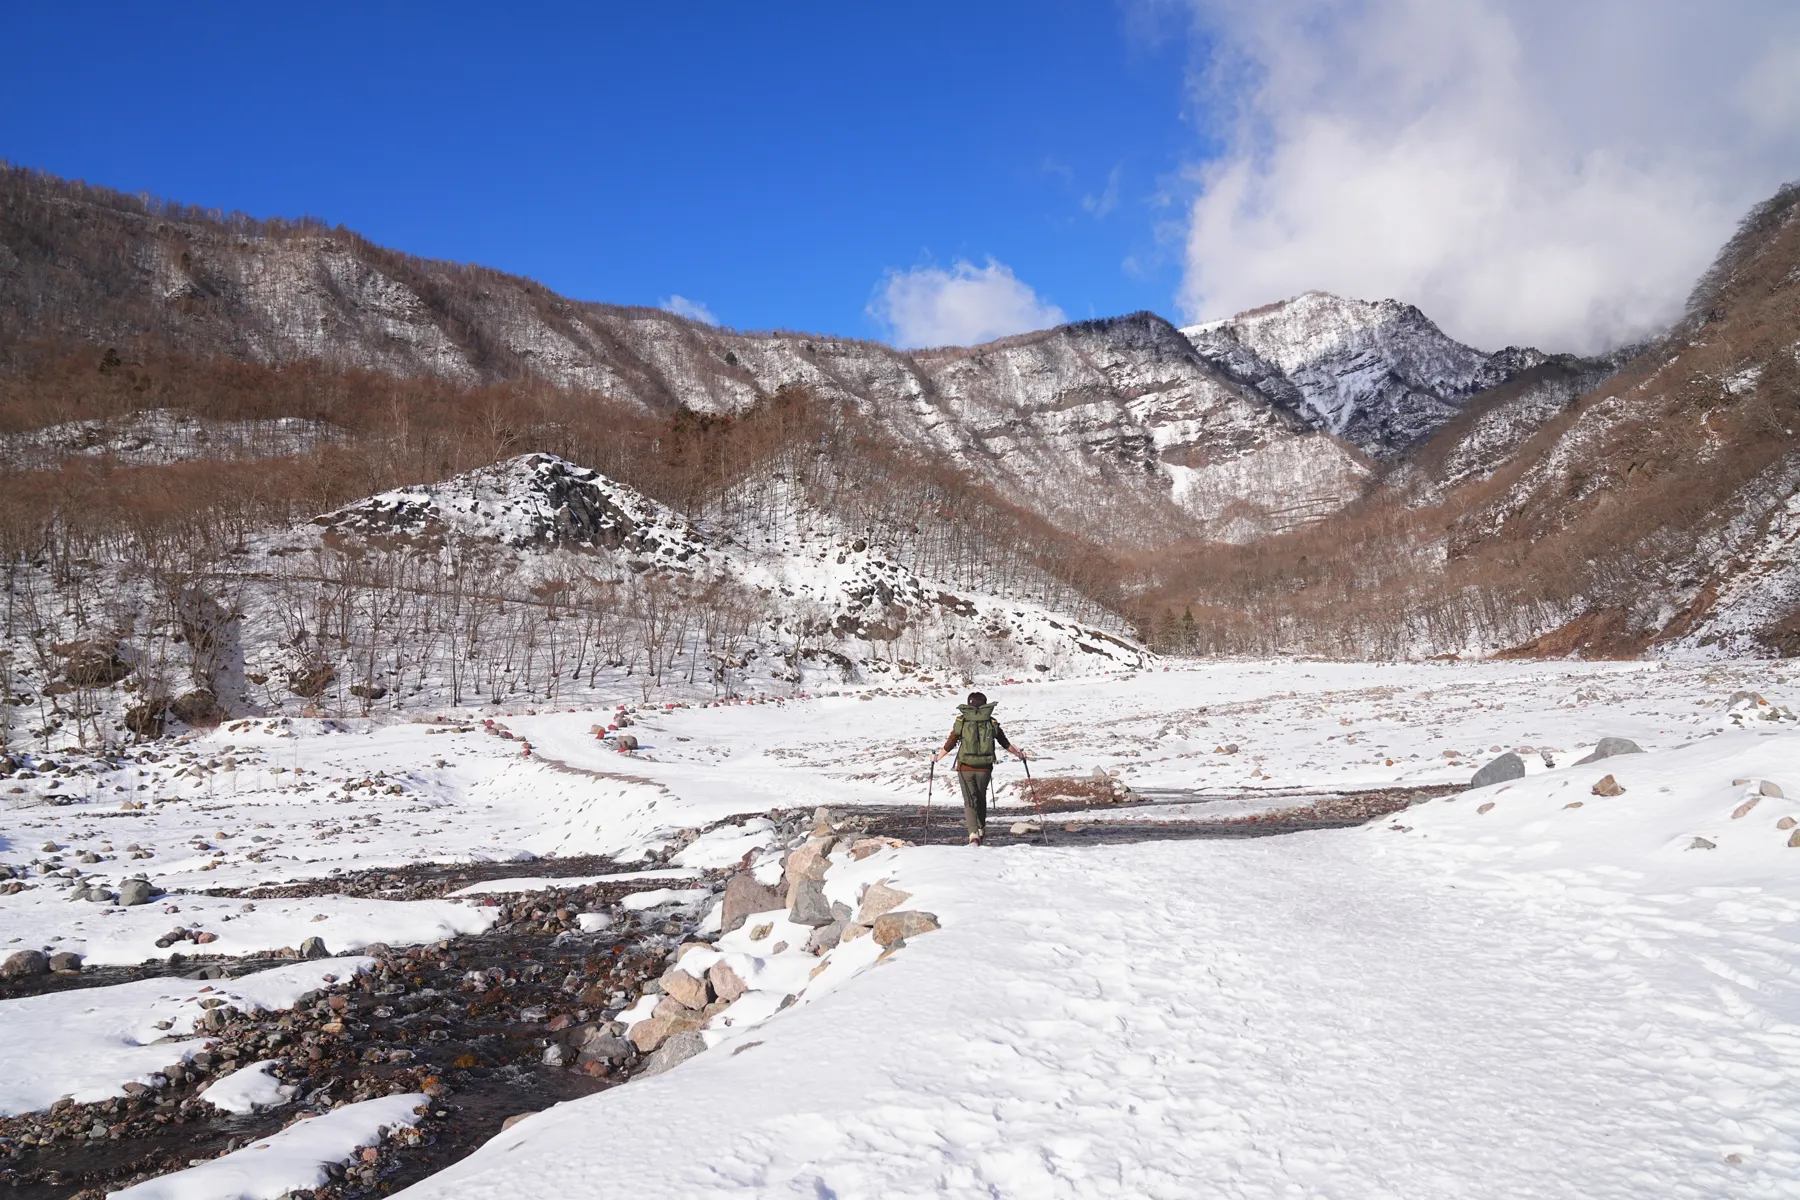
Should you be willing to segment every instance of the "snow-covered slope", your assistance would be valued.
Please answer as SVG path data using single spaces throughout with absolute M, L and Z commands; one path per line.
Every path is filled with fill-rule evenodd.
M 1469 398 L 1545 361 L 1541 351 L 1513 348 L 1489 355 L 1453 340 L 1414 306 L 1390 299 L 1368 302 L 1314 291 L 1229 318 L 1183 329 L 1206 360 L 1310 425 L 1341 437 L 1372 455 L 1388 455 L 1422 441 L 1455 416 Z

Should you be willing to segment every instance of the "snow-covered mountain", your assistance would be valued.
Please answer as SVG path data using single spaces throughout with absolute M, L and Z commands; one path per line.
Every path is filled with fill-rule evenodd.
M 1372 463 L 1427 436 L 1481 389 L 1502 382 L 1542 357 L 1526 350 L 1487 355 L 1451 340 L 1414 309 L 1389 300 L 1371 304 L 1312 294 L 1183 334 L 1152 313 L 1085 322 L 974 347 L 905 352 L 874 342 L 784 332 L 744 333 L 715 328 L 659 310 L 570 301 L 518 276 L 402 255 L 318 224 L 231 222 L 16 171 L 0 173 L 0 354 L 8 344 L 73 335 L 92 345 L 164 343 L 184 352 L 276 365 L 302 362 L 468 384 L 528 378 L 601 394 L 651 413 L 738 413 L 790 386 L 853 407 L 898 443 L 939 453 L 1060 527 L 1115 544 L 1154 544 L 1177 536 L 1242 541 L 1292 528 L 1340 509 L 1363 492 Z
M 1229 318 L 1182 329 L 1204 358 L 1227 376 L 1251 388 L 1310 427 L 1327 431 L 1381 458 L 1418 444 L 1457 415 L 1469 399 L 1547 361 L 1542 351 L 1512 347 L 1489 355 L 1450 338 L 1416 307 L 1391 299 L 1370 302 L 1314 291 Z

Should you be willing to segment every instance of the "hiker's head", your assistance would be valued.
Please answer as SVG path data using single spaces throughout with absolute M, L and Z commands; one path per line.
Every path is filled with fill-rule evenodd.
M 970 693 L 967 700 L 967 705 L 971 707 L 979 707 L 984 706 L 987 702 L 987 698 L 984 693 L 976 691 Z

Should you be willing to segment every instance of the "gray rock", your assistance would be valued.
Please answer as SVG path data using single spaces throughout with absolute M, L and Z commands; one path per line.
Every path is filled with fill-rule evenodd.
M 49 968 L 52 972 L 67 973 L 80 972 L 82 965 L 82 959 L 80 955 L 72 952 L 64 951 L 50 955 L 48 961 Z
M 148 881 L 140 879 L 130 879 L 121 884 L 118 898 L 121 906 L 134 906 L 148 903 L 154 894 L 154 890 Z
M 1774 782 L 1769 780 L 1762 780 L 1759 784 L 1759 791 L 1761 795 L 1776 798 L 1785 798 L 1785 794 L 1782 788 Z
M 1494 759 L 1477 771 L 1471 781 L 1470 788 L 1478 788 L 1522 778 L 1526 775 L 1523 761 L 1517 753 L 1508 752 Z
M 1594 750 L 1587 756 L 1577 761 L 1574 765 L 1583 765 L 1618 755 L 1643 753 L 1642 749 L 1634 742 L 1625 738 L 1608 736 L 1600 739 Z
M 814 929 L 807 942 L 807 951 L 814 953 L 821 953 L 839 944 L 847 922 L 840 918 L 827 925 Z
M 784 909 L 783 897 L 774 889 L 758 883 L 750 872 L 737 872 L 727 881 L 722 900 L 722 931 L 728 933 L 740 928 L 750 915 Z
M 98 903 L 108 903 L 114 898 L 113 894 L 101 887 L 92 887 L 87 890 L 86 898 L 89 902 Z
M 0 963 L 0 978 L 21 978 L 45 974 L 51 970 L 48 960 L 41 952 L 34 950 L 24 950 L 13 953 Z
M 611 1032 L 604 1026 L 583 1026 L 579 1039 L 572 1043 L 577 1063 L 597 1062 L 618 1063 L 630 1058 L 634 1047 L 626 1039 Z
M 662 1073 L 706 1050 L 704 1038 L 696 1029 L 673 1034 L 654 1052 L 646 1058 L 642 1074 L 646 1076 Z
M 792 903 L 788 913 L 789 921 L 817 928 L 831 924 L 834 919 L 829 900 L 826 898 L 821 881 L 813 879 L 800 879 L 792 890 Z
M 330 957 L 331 955 L 321 937 L 313 936 L 304 940 L 299 948 L 301 957 L 309 960 Z
M 1742 704 L 1757 707 L 1765 705 L 1766 701 L 1760 694 L 1753 691 L 1740 690 L 1733 693 L 1728 701 L 1728 708 L 1735 708 Z
M 1696 836 L 1692 839 L 1688 848 L 1691 850 L 1696 849 L 1712 850 L 1716 848 L 1716 843 L 1703 837 Z

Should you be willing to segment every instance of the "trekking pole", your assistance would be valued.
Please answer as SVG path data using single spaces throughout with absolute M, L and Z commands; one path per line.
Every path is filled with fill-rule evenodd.
M 930 836 L 930 825 L 932 796 L 933 792 L 936 760 L 934 755 L 928 770 L 928 796 L 924 819 L 924 829 L 923 844 L 929 844 Z
M 1042 844 L 1048 845 L 1048 827 L 1043 815 L 1041 804 L 1029 766 L 1029 761 L 1022 752 L 1019 757 L 1024 766 L 1029 788 L 1039 823 Z

